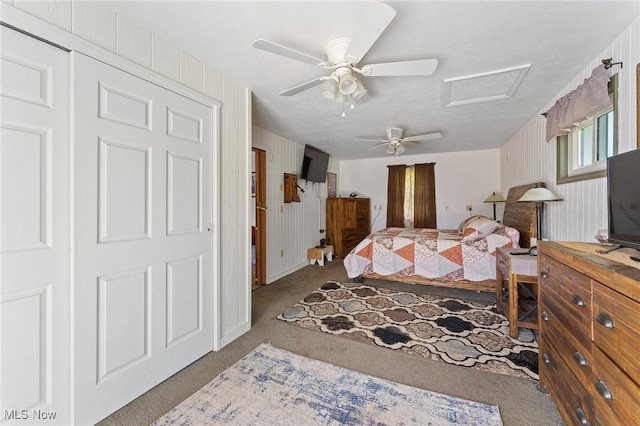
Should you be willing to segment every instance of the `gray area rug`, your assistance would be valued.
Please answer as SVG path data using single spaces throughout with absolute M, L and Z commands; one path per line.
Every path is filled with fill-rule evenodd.
M 276 318 L 304 328 L 312 329 L 361 341 L 419 356 L 452 364 L 524 378 L 538 380 L 538 346 L 532 331 L 522 328 L 518 339 L 509 338 L 507 318 L 496 311 L 495 304 L 386 289 L 359 283 L 343 283 L 330 281 Z
M 152 425 L 200 425 L 223 424 L 248 425 L 487 425 L 503 425 L 498 407 L 431 392 L 367 375 L 331 364 L 311 359 L 266 344 L 262 344 L 204 387 L 157 421 Z

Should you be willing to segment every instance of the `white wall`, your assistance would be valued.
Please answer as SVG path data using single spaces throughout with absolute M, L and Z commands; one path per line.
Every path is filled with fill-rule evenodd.
M 638 118 L 638 111 L 636 105 L 636 65 L 640 60 L 640 18 L 637 19 L 596 58 L 584 58 L 588 62 L 581 73 L 575 76 L 568 76 L 568 85 L 555 97 L 502 147 L 500 155 L 502 168 L 501 185 L 503 193 L 513 186 L 539 181 L 545 182 L 547 187 L 563 198 L 561 202 L 546 203 L 543 218 L 543 236 L 553 240 L 580 241 L 594 241 L 597 230 L 607 228 L 607 199 L 606 178 L 602 178 L 558 185 L 556 183 L 556 147 L 554 142 L 545 143 L 545 119 L 540 114 L 550 108 L 558 99 L 573 90 L 591 75 L 592 70 L 600 64 L 602 59 L 613 57 L 614 62 L 623 61 L 623 67 L 616 66 L 611 69 L 619 74 L 618 134 L 619 152 L 626 152 L 637 147 L 636 125 Z
M 223 346 L 250 328 L 250 250 L 249 191 L 251 132 L 251 92 L 197 59 L 190 56 L 175 46 L 122 17 L 101 3 L 83 0 L 63 1 L 24 1 L 2 0 L 3 6 L 9 5 L 18 10 L 42 20 L 104 49 L 104 57 L 114 54 L 152 71 L 189 89 L 219 101 L 222 105 L 219 156 L 219 180 L 220 184 L 219 215 L 220 220 L 219 229 L 213 229 L 219 242 L 220 270 L 213 273 L 219 273 L 220 293 L 217 304 L 220 308 L 221 321 L 218 333 Z M 38 31 L 49 31 L 38 27 Z
M 326 234 L 320 234 L 319 229 L 325 229 L 326 206 L 325 202 L 327 194 L 326 183 L 315 183 L 299 180 L 299 184 L 306 192 L 299 191 L 300 202 L 284 203 L 283 182 L 284 173 L 293 173 L 299 175 L 303 156 L 304 144 L 295 142 L 258 127 L 253 126 L 253 146 L 266 151 L 267 232 L 267 283 L 270 283 L 308 264 L 306 253 L 308 248 L 318 245 L 320 238 L 326 238 Z M 337 173 L 338 165 L 336 159 L 330 158 L 328 172 Z
M 460 222 L 471 214 L 481 214 L 492 217 L 492 205 L 482 203 L 492 192 L 500 190 L 500 151 L 496 149 L 474 151 L 416 155 L 404 155 L 362 160 L 341 160 L 339 178 L 341 196 L 348 197 L 350 193 L 355 191 L 362 196 L 371 198 L 372 209 L 371 214 L 373 231 L 386 227 L 387 181 L 388 172 L 387 165 L 405 164 L 410 165 L 424 163 L 435 162 L 437 225 L 440 229 L 456 229 Z M 497 205 L 497 219 L 501 219 L 502 205 Z M 472 205 L 472 213 L 465 210 L 466 205 Z

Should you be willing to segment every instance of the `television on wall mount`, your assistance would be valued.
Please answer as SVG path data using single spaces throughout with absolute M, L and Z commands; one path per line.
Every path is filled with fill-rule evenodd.
M 329 154 L 326 153 L 310 145 L 305 145 L 300 178 L 312 182 L 318 182 L 322 183 L 326 182 L 326 177 L 329 159 Z
M 636 149 L 607 158 L 608 218 L 608 242 L 624 247 L 629 247 L 640 250 L 640 149 Z

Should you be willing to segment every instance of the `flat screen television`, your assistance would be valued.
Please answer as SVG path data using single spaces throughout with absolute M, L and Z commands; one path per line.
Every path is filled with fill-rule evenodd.
M 636 149 L 607 158 L 608 209 L 608 242 L 626 247 L 630 247 L 640 250 L 640 149 Z
M 326 182 L 326 177 L 329 159 L 329 154 L 326 153 L 310 145 L 305 145 L 303 160 L 301 170 L 301 179 L 313 182 Z

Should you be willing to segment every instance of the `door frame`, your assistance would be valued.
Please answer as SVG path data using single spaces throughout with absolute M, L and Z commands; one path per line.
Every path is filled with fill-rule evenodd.
M 267 236 L 266 229 L 266 219 L 268 207 L 266 189 L 266 163 L 267 151 L 260 147 L 252 146 L 252 151 L 255 155 L 255 201 L 255 211 L 254 211 L 256 227 L 256 239 L 255 243 L 256 251 L 256 277 L 258 285 L 266 285 L 266 256 L 267 252 L 266 247 L 266 240 Z

